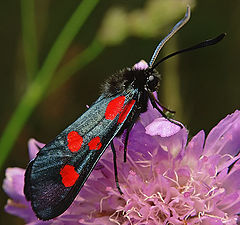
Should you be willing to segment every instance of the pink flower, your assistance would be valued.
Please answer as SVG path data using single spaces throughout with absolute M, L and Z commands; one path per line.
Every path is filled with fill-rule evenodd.
M 37 219 L 33 211 L 32 211 L 30 202 L 27 202 L 23 193 L 24 182 L 24 178 L 25 170 L 21 168 L 8 168 L 6 171 L 6 177 L 3 183 L 3 188 L 4 190 L 10 198 L 7 203 L 5 207 L 6 212 L 10 213 L 11 214 L 16 215 L 22 218 L 27 222 L 25 223 L 29 223 L 33 221 L 37 221 Z M 36 154 L 45 144 L 43 144 L 33 139 L 29 139 L 29 145 L 28 143 L 30 160 L 34 158 L 35 158 Z M 39 223 L 35 223 L 33 224 L 37 224 Z
M 69 209 L 62 215 L 52 220 L 43 222 L 37 219 L 31 209 L 30 204 L 24 199 L 23 190 L 24 170 L 19 168 L 9 168 L 6 172 L 6 178 L 2 186 L 11 199 L 6 206 L 6 211 L 23 218 L 27 224 L 88 224 L 101 225 L 120 224 L 124 225 L 137 224 L 157 225 L 157 224 L 188 225 L 198 224 L 205 225 L 218 225 L 222 224 L 227 225 L 239 224 L 240 202 L 240 135 L 240 111 L 236 111 L 221 121 L 209 134 L 205 141 L 205 134 L 202 130 L 187 144 L 188 131 L 184 128 L 179 130 L 178 126 L 174 125 L 163 119 L 159 119 L 159 114 L 149 105 L 149 110 L 141 115 L 140 119 L 134 126 L 129 138 L 127 163 L 123 163 L 123 144 L 121 138 L 115 138 L 114 142 L 118 156 L 117 160 L 120 185 L 124 194 L 120 195 L 115 185 L 111 150 L 107 149 L 102 158 Z M 30 140 L 29 151 L 32 159 L 38 146 L 43 147 L 42 143 Z

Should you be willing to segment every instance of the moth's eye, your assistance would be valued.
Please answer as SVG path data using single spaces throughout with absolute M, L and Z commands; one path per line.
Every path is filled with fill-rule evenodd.
M 152 75 L 150 75 L 148 79 L 150 82 L 154 80 L 154 76 Z
M 154 91 L 155 91 L 155 90 L 158 85 L 159 79 L 153 75 L 149 75 L 147 79 L 147 83 L 146 83 L 149 90 Z

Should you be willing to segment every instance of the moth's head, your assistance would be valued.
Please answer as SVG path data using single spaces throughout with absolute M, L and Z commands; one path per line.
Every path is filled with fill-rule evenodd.
M 160 82 L 160 74 L 154 69 L 150 68 L 146 61 L 142 60 L 141 60 L 133 66 L 133 69 L 136 70 L 143 71 L 144 77 L 144 88 L 148 91 L 153 92 L 157 90 L 159 86 Z

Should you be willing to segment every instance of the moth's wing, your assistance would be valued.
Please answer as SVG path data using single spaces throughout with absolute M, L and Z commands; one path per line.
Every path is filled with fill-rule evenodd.
M 24 192 L 27 199 L 31 201 L 32 207 L 39 219 L 48 220 L 62 214 L 70 205 L 78 193 L 85 182 L 104 151 L 122 127 L 124 123 L 135 104 L 135 98 L 137 94 L 137 90 L 132 90 L 113 97 L 107 97 L 101 96 L 86 112 L 43 148 L 39 152 L 34 160 L 30 162 L 25 174 L 25 183 Z

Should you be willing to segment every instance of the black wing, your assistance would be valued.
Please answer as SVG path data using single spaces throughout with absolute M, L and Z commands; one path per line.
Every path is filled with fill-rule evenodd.
M 42 148 L 35 159 L 29 163 L 25 176 L 25 183 L 24 192 L 27 200 L 31 201 L 32 207 L 39 219 L 46 220 L 53 218 L 63 213 L 71 204 L 82 187 L 101 156 L 107 147 L 120 130 L 134 106 L 139 92 L 135 89 L 131 89 L 113 97 L 108 97 L 100 96 L 98 100 L 81 116 L 61 133 L 52 141 Z

